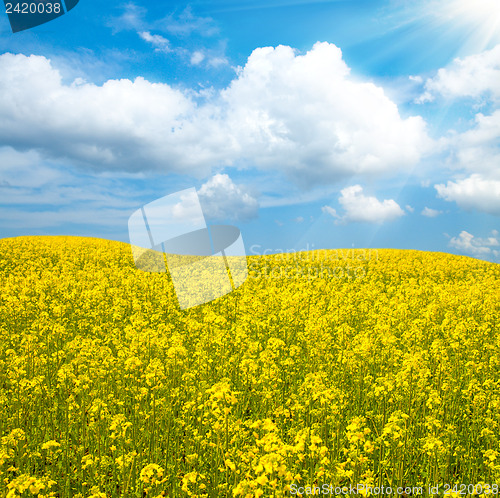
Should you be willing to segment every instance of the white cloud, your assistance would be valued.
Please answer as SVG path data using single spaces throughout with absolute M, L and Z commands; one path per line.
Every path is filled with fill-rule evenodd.
M 0 178 L 5 186 L 16 188 L 44 188 L 53 181 L 60 178 L 61 174 L 41 163 L 41 159 L 40 154 L 35 151 L 19 152 L 10 147 L 0 147 Z
M 189 54 L 190 60 L 190 64 L 193 65 L 198 66 L 204 63 L 206 67 L 213 68 L 217 68 L 224 65 L 228 65 L 228 60 L 225 56 L 221 55 L 220 51 L 218 50 L 198 49 L 200 50 L 196 50 L 190 54 L 187 50 L 184 55 Z
M 129 2 L 123 6 L 123 11 L 121 15 L 117 17 L 113 17 L 108 24 L 115 31 L 130 30 L 143 31 L 146 29 L 153 29 L 169 33 L 177 37 L 182 37 L 198 35 L 205 37 L 210 37 L 218 34 L 220 30 L 215 22 L 212 18 L 199 16 L 195 15 L 190 6 L 186 7 L 183 11 L 178 14 L 172 13 L 163 18 L 153 22 L 146 22 L 147 9 L 136 5 L 132 2 Z
M 224 42 L 219 41 L 219 48 L 212 48 L 194 49 L 193 46 L 199 45 L 201 36 L 203 46 L 209 37 L 219 34 L 219 29 L 213 19 L 209 17 L 195 16 L 189 6 L 178 15 L 172 14 L 153 22 L 146 21 L 147 10 L 132 3 L 128 3 L 123 8 L 123 14 L 112 19 L 108 24 L 115 32 L 123 30 L 135 30 L 140 38 L 152 45 L 155 51 L 170 54 L 178 57 L 185 62 L 198 67 L 201 62 L 205 60 L 205 67 L 216 68 L 229 63 L 224 54 L 225 49 Z M 168 38 L 157 32 L 167 33 L 175 38 L 173 46 Z M 186 36 L 189 36 L 189 42 L 186 44 Z M 158 33 L 152 35 L 152 31 Z
M 169 40 L 160 35 L 156 34 L 152 35 L 149 31 L 143 31 L 138 33 L 141 38 L 155 47 L 155 50 L 167 53 L 172 51 Z
M 151 170 L 184 173 L 188 170 L 194 175 L 206 176 L 214 165 L 225 163 L 232 153 L 224 131 L 205 109 L 198 109 L 195 103 L 184 93 L 165 84 L 150 83 L 142 78 L 115 80 L 110 80 L 99 86 L 88 83 L 69 85 L 63 84 L 59 73 L 45 57 L 5 54 L 0 56 L 0 143 L 8 143 L 21 150 L 36 149 L 44 157 L 61 159 L 100 170 L 143 171 Z
M 198 195 L 205 215 L 207 219 L 216 219 L 247 220 L 257 216 L 258 208 L 258 201 L 240 185 L 235 185 L 227 174 L 217 174 L 202 185 L 198 191 Z
M 229 64 L 229 63 L 228 59 L 224 56 L 220 55 L 213 55 L 208 57 L 207 61 L 207 65 L 210 67 L 217 68 L 221 66 Z
M 199 16 L 193 14 L 191 7 L 187 6 L 177 17 L 173 14 L 169 15 L 156 23 L 166 31 L 177 36 L 191 36 L 196 33 L 206 37 L 210 37 L 219 33 L 219 29 L 212 18 Z
M 456 237 L 451 238 L 449 245 L 454 248 L 467 254 L 478 257 L 486 257 L 493 256 L 496 258 L 500 258 L 500 250 L 493 248 L 500 247 L 500 241 L 498 238 L 498 232 L 495 230 L 492 231 L 490 236 L 486 238 L 481 238 L 477 237 L 464 230 Z
M 442 214 L 442 211 L 437 210 L 430 208 L 426 207 L 422 210 L 421 215 L 431 218 L 437 217 L 438 215 Z
M 335 218 L 340 218 L 335 209 L 329 206 L 326 206 L 326 205 L 322 207 L 322 212 L 327 214 Z
M 251 158 L 262 167 L 280 167 L 305 186 L 317 184 L 356 174 L 388 173 L 415 165 L 429 146 L 425 122 L 421 117 L 401 118 L 396 105 L 385 94 L 383 89 L 370 82 L 364 82 L 350 76 L 350 69 L 342 59 L 341 50 L 331 43 L 316 43 L 310 52 L 299 56 L 292 48 L 285 46 L 259 48 L 253 51 L 244 68 L 240 69 L 238 78 L 221 94 L 228 107 L 228 119 L 237 145 L 247 158 Z
M 498 138 L 500 137 L 500 110 L 496 110 L 490 115 L 486 116 L 480 113 L 475 116 L 475 126 L 471 129 L 467 131 L 456 135 L 450 139 L 449 145 L 452 153 L 449 160 L 452 167 L 456 169 L 462 169 L 470 172 L 483 174 L 490 178 L 500 180 L 500 150 Z
M 77 175 L 67 167 L 44 161 L 36 151 L 19 152 L 10 147 L 0 147 L 0 205 L 4 207 L 0 211 L 6 212 L 9 207 L 14 207 L 28 210 L 26 223 L 33 223 L 31 216 L 32 206 L 37 206 L 42 209 L 46 207 L 51 209 L 63 207 L 69 211 L 82 208 L 83 203 L 87 211 L 95 206 L 130 209 L 134 206 L 134 195 L 127 191 L 124 196 L 121 188 L 117 186 L 120 181 L 116 177 L 111 181 L 105 178 L 82 175 Z M 13 210 L 4 216 L 9 217 Z M 5 220 L 0 225 L 4 226 Z M 97 212 L 93 215 L 98 216 Z
M 408 212 L 412 213 L 414 212 L 414 208 L 412 206 L 408 205 L 405 206 L 405 207 Z
M 297 223 L 299 223 L 299 224 L 304 222 L 304 217 L 300 216 L 296 218 L 293 220 Z
M 142 205 L 148 204 L 147 213 L 150 225 L 165 226 L 166 219 L 170 219 L 169 230 L 174 226 L 205 223 L 199 216 L 203 212 L 207 219 L 246 220 L 257 216 L 258 202 L 243 186 L 234 184 L 227 174 L 216 175 L 203 184 L 197 192 L 193 189 L 183 193 L 180 187 L 175 197 L 165 197 L 159 176 L 153 177 L 153 185 L 158 178 L 160 185 L 146 189 L 136 184 L 138 175 L 122 175 L 115 173 L 108 175 L 83 174 L 67 166 L 44 161 L 36 151 L 19 152 L 9 147 L 0 147 L 0 227 L 16 230 L 24 229 L 37 230 L 47 227 L 67 226 L 71 224 L 82 225 L 94 225 L 107 226 L 110 231 L 120 233 L 127 224 L 128 217 Z
M 59 164 L 44 161 L 36 151 L 18 152 L 9 147 L 0 147 L 0 227 L 12 234 L 36 234 L 45 228 L 57 227 L 66 230 L 73 225 L 72 229 L 82 233 L 82 226 L 99 226 L 103 236 L 116 237 L 126 225 L 128 217 L 141 203 L 139 197 L 145 193 L 129 187 L 119 174 L 109 178 L 105 175 L 86 175 Z
M 102 170 L 140 171 L 149 170 L 207 176 L 213 167 L 247 166 L 284 172 L 296 181 L 301 188 L 333 182 L 340 178 L 356 174 L 390 174 L 399 168 L 409 168 L 417 162 L 430 143 L 425 130 L 425 123 L 421 117 L 401 118 L 396 105 L 373 83 L 361 82 L 350 76 L 340 50 L 333 44 L 318 43 L 308 53 L 298 56 L 290 47 L 264 48 L 255 50 L 228 88 L 197 105 L 190 96 L 193 92 L 177 90 L 166 84 L 150 83 L 142 78 L 110 80 L 99 86 L 81 81 L 68 85 L 64 84 L 59 73 L 45 57 L 4 54 L 0 56 L 0 144 L 11 144 L 20 150 L 37 149 L 43 157 L 60 159 Z M 159 46 L 168 43 L 163 37 L 143 31 L 143 38 Z
M 360 222 L 379 223 L 387 221 L 392 221 L 405 214 L 404 212 L 394 200 L 387 200 L 379 201 L 376 197 L 363 195 L 363 188 L 359 185 L 354 185 L 341 190 L 341 196 L 338 200 L 345 210 L 345 214 L 342 218 L 342 221 L 349 222 Z
M 111 19 L 109 26 L 112 27 L 115 32 L 123 30 L 135 29 L 136 30 L 141 28 L 144 24 L 144 17 L 147 11 L 142 7 L 138 6 L 130 2 L 125 4 L 122 15 L 118 17 Z
M 493 48 L 493 49 L 469 56 L 462 59 L 456 58 L 449 67 L 440 69 L 435 77 L 427 80 L 425 84 L 425 93 L 417 100 L 421 102 L 434 100 L 436 95 L 441 95 L 447 98 L 469 97 L 476 98 L 483 96 L 490 96 L 497 100 L 500 99 L 500 44 Z
M 434 185 L 439 196 L 464 208 L 499 215 L 500 211 L 500 144 L 498 140 L 500 136 L 500 109 L 496 108 L 488 115 L 480 113 L 476 114 L 473 125 L 466 131 L 459 133 L 452 131 L 441 141 L 448 155 L 446 164 L 451 170 L 463 172 L 460 178 L 444 184 Z M 456 59 L 449 67 L 440 69 L 435 77 L 426 81 L 426 92 L 421 101 L 432 100 L 438 95 L 450 98 L 466 97 L 492 101 L 495 108 L 500 102 L 500 44 L 492 49 L 461 59 Z
M 421 100 L 433 100 L 438 94 L 450 99 L 454 98 L 467 97 L 493 102 L 495 108 L 489 116 L 481 113 L 476 114 L 473 125 L 466 131 L 459 133 L 452 131 L 441 141 L 449 155 L 447 163 L 452 169 L 465 171 L 471 174 L 479 174 L 486 180 L 500 181 L 500 149 L 498 139 L 500 135 L 500 110 L 497 106 L 500 102 L 500 44 L 494 48 L 462 59 L 457 59 L 447 68 L 440 69 L 435 77 L 426 81 L 426 93 Z
M 196 191 L 193 187 L 158 199 L 144 207 L 150 226 L 154 225 L 162 227 L 169 221 L 181 228 L 184 223 L 190 225 L 196 229 L 202 228 L 205 224 L 205 222 L 200 201 Z M 164 241 L 171 237 L 164 237 Z
M 204 54 L 200 51 L 195 51 L 191 56 L 191 57 L 190 61 L 192 65 L 197 65 L 201 63 L 205 58 Z
M 448 181 L 447 185 L 441 184 L 434 185 L 439 197 L 451 202 L 455 202 L 461 207 L 468 210 L 476 210 L 495 215 L 500 215 L 500 181 L 487 179 L 478 174 L 474 174 L 467 178 L 455 181 Z

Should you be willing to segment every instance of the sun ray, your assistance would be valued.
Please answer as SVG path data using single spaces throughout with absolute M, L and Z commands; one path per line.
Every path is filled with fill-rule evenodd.
M 452 26 L 456 29 L 461 29 L 468 34 L 463 44 L 474 50 L 481 51 L 495 44 L 500 43 L 500 0 L 449 0 L 444 2 L 431 2 L 429 6 L 440 24 Z

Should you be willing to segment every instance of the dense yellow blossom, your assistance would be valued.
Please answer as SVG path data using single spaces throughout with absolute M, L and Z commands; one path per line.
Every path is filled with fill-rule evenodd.
M 180 311 L 169 274 L 143 273 L 134 267 L 130 247 L 123 243 L 74 237 L 22 237 L 0 241 L 0 498 L 30 496 L 69 498 L 152 497 L 288 497 L 293 486 L 345 485 L 362 483 L 368 486 L 452 483 L 484 483 L 483 487 L 500 481 L 500 400 L 499 265 L 441 253 L 391 250 L 337 250 L 248 258 L 249 278 L 239 289 L 210 303 Z

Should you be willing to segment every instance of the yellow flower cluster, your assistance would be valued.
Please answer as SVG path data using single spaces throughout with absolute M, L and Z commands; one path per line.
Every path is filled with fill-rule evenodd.
M 128 244 L 75 237 L 21 237 L 0 242 L 0 497 L 108 498 L 113 497 L 187 497 L 248 498 L 289 496 L 292 489 L 326 485 L 417 486 L 429 483 L 494 483 L 500 481 L 500 268 L 496 264 L 446 254 L 396 250 L 308 252 L 295 257 L 249 256 L 250 277 L 237 290 L 207 304 L 180 311 L 170 275 L 137 271 Z

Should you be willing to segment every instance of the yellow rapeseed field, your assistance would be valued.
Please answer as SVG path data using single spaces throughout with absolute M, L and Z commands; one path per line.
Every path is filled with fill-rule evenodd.
M 393 250 L 338 250 L 248 258 L 249 278 L 238 290 L 209 303 L 180 311 L 169 274 L 144 273 L 135 268 L 129 244 L 79 237 L 23 237 L 0 240 L 0 497 L 30 496 L 70 498 L 89 497 L 276 497 L 306 494 L 308 487 L 361 485 L 363 490 L 374 486 L 408 487 L 440 485 L 471 484 L 467 494 L 497 494 L 500 481 L 500 265 L 442 253 Z M 449 496 L 466 496 L 451 490 Z

